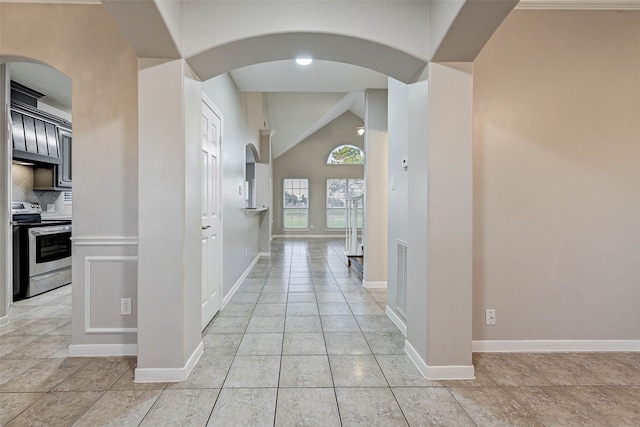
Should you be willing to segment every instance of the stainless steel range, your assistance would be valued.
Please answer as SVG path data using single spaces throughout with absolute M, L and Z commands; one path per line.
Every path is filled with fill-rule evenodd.
M 38 203 L 26 202 L 12 202 L 13 236 L 13 301 L 31 297 L 67 284 L 71 282 L 71 240 L 72 228 L 70 220 L 52 220 L 42 219 L 42 209 Z

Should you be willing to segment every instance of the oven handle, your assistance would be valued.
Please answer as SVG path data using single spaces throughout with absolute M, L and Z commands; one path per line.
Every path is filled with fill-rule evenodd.
M 72 227 L 70 226 L 64 226 L 60 227 L 49 227 L 36 229 L 32 229 L 28 232 L 33 236 L 39 236 L 55 234 L 63 232 L 71 231 Z

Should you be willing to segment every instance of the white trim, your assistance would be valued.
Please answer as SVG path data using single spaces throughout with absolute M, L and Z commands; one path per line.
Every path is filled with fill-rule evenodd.
M 224 296 L 222 304 L 221 311 L 225 307 L 234 295 L 242 283 L 249 274 L 251 270 L 255 265 L 261 256 L 261 253 L 258 253 L 251 263 L 239 278 L 229 292 Z
M 178 382 L 186 380 L 189 376 L 191 372 L 198 362 L 204 351 L 203 341 L 201 341 L 186 363 L 184 367 L 180 368 L 136 368 L 134 372 L 134 383 L 165 382 Z
M 106 237 L 88 236 L 83 237 L 72 237 L 72 241 L 74 246 L 138 246 L 138 238 L 136 237 L 116 236 Z
M 137 262 L 137 256 L 85 256 L 85 307 L 84 318 L 85 334 L 126 334 L 137 333 L 137 328 L 96 328 L 91 326 L 91 264 L 99 262 Z
M 9 324 L 9 319 L 8 315 L 6 316 L 0 317 L 0 327 L 7 326 L 5 325 Z
M 367 288 L 368 289 L 386 289 L 387 287 L 387 281 L 371 281 L 363 280 L 362 283 L 363 287 Z
M 443 366 L 428 366 L 422 359 L 417 352 L 409 342 L 405 339 L 405 351 L 418 369 L 427 380 L 460 380 L 475 379 L 474 369 L 474 365 L 464 366 L 457 366 L 453 365 Z
M 386 314 L 390 319 L 398 328 L 403 334 L 406 339 L 407 333 L 407 327 L 405 322 L 388 306 L 386 306 L 385 312 Z
M 90 334 L 129 334 L 133 333 L 133 334 L 137 333 L 137 328 L 85 328 L 85 333 Z M 86 321 L 85 324 L 86 327 Z
M 492 340 L 476 341 L 475 339 L 472 343 L 472 351 L 477 352 L 640 352 L 640 340 Z
M 137 356 L 137 344 L 72 344 L 69 346 L 68 353 L 69 357 L 93 357 L 104 356 L 102 357 L 111 356 Z
M 521 0 L 516 7 L 516 9 L 540 9 L 563 10 L 640 10 L 640 1 L 636 0 Z
M 260 257 L 264 257 L 271 258 L 271 253 L 270 251 L 268 252 L 262 252 L 258 253 L 259 258 Z
M 344 236 L 343 234 L 327 235 L 304 235 L 296 234 L 294 235 L 274 235 L 273 238 L 300 238 L 304 239 L 323 238 L 343 238 Z

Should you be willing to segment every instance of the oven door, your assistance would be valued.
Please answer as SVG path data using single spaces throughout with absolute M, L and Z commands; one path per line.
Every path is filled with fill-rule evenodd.
M 71 266 L 71 225 L 57 225 L 53 226 L 33 227 L 28 230 L 29 242 L 29 277 L 46 273 Z

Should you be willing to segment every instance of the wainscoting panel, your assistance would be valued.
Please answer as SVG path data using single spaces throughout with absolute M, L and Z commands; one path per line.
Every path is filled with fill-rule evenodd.
M 73 244 L 72 273 L 72 343 L 69 354 L 76 356 L 99 356 L 130 355 L 137 349 L 137 238 L 126 236 L 74 236 L 72 240 Z M 131 315 L 121 314 L 122 299 L 131 299 Z

